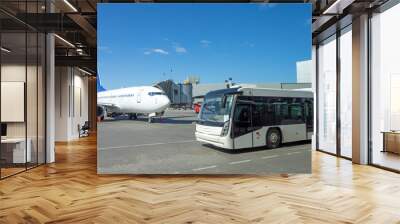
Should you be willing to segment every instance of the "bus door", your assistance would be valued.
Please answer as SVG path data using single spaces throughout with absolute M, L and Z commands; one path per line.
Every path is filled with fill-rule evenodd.
M 267 113 L 267 105 L 264 103 L 254 103 L 252 109 L 252 127 L 253 137 L 253 147 L 258 147 L 265 146 L 266 142 L 266 133 L 267 129 L 263 129 L 263 127 L 267 119 L 266 117 L 271 115 Z
M 252 104 L 248 103 L 244 103 L 238 102 L 235 107 L 235 109 L 233 119 L 233 131 L 234 147 L 235 149 L 246 148 L 252 147 L 253 138 L 252 127 Z

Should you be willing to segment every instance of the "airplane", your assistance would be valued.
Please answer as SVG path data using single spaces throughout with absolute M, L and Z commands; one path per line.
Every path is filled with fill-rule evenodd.
M 101 120 L 110 115 L 112 117 L 123 114 L 128 114 L 130 119 L 137 119 L 138 114 L 144 114 L 148 115 L 148 122 L 151 123 L 154 117 L 161 117 L 164 113 L 165 109 L 169 107 L 170 101 L 167 95 L 159 88 L 152 86 L 148 86 L 132 87 L 108 90 L 101 86 L 99 78 L 97 76 L 97 86 L 98 90 L 97 97 L 97 113 Z

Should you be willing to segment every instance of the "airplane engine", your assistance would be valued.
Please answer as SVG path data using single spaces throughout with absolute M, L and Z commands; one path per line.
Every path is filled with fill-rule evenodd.
M 97 116 L 98 120 L 102 121 L 103 120 L 107 117 L 107 112 L 105 108 L 101 106 L 97 106 Z

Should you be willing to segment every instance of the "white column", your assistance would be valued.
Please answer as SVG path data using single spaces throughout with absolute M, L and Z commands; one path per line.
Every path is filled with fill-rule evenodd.
M 316 150 L 316 128 L 317 130 L 316 123 L 317 125 L 316 118 L 317 117 L 316 110 L 317 107 L 316 102 L 316 95 L 317 91 L 316 84 L 317 79 L 316 74 L 316 46 L 314 45 L 312 45 L 312 50 L 311 75 L 312 88 L 314 99 L 313 108 L 315 109 L 313 110 L 314 116 L 314 121 L 313 125 L 314 129 L 313 128 L 312 145 L 312 150 Z
M 365 14 L 353 19 L 352 30 L 352 66 L 352 93 L 353 97 L 352 104 L 352 149 L 352 159 L 354 163 L 363 164 L 368 164 L 368 16 Z
M 47 48 L 46 57 L 46 61 L 47 65 L 46 70 L 46 163 L 51 163 L 55 161 L 55 146 L 54 142 L 55 126 L 55 49 L 54 34 L 47 34 L 46 39 L 46 50 Z
M 54 34 L 50 33 L 46 35 L 46 97 L 46 163 L 51 163 L 55 162 L 55 143 L 54 139 L 55 133 L 55 43 Z M 46 12 L 54 12 L 54 6 L 51 1 L 46 1 Z

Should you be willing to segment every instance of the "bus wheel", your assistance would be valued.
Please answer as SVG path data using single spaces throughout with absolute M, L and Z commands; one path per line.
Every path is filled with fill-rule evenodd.
M 281 134 L 279 130 L 274 128 L 268 131 L 266 139 L 268 149 L 269 148 L 278 148 L 280 146 L 281 140 Z

